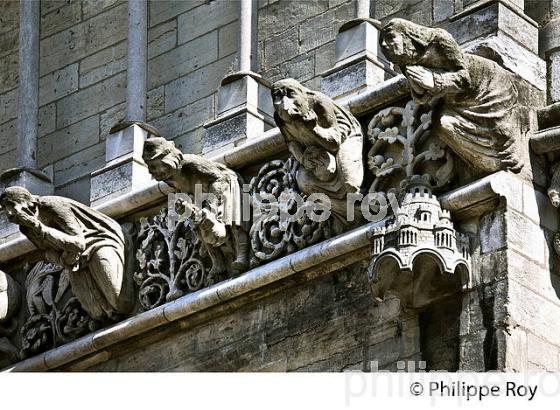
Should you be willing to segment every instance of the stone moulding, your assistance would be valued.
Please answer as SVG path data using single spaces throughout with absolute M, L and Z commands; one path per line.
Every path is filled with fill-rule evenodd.
M 61 346 L 7 367 L 4 371 L 44 371 L 51 370 L 92 355 L 101 360 L 110 357 L 110 353 L 106 349 L 115 344 L 140 335 L 156 328 L 190 316 L 240 297 L 278 282 L 284 279 L 316 270 L 326 273 L 324 269 L 339 269 L 354 263 L 368 255 L 375 229 L 385 225 L 382 221 L 365 225 L 331 239 L 312 246 L 253 269 L 241 276 L 181 297 L 176 300 L 130 318 L 107 328 L 90 334 Z M 465 211 L 480 213 L 490 201 L 498 199 L 515 200 L 512 190 L 522 183 L 513 176 L 505 172 L 498 172 L 468 185 L 443 195 L 439 199 L 443 208 L 460 216 Z

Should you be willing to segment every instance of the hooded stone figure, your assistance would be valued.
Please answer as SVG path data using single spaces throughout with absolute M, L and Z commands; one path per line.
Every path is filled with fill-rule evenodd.
M 152 137 L 145 141 L 143 151 L 143 159 L 152 175 L 156 180 L 165 182 L 178 192 L 195 196 L 195 203 L 198 195 L 203 195 L 207 198 L 199 205 L 192 208 L 198 215 L 199 234 L 212 260 L 213 265 L 211 273 L 222 273 L 226 271 L 227 259 L 220 248 L 227 243 L 230 233 L 233 238 L 235 257 L 230 268 L 238 273 L 248 268 L 248 238 L 245 224 L 242 219 L 241 186 L 242 180 L 236 173 L 222 164 L 207 159 L 201 156 L 192 154 L 185 154 L 176 148 L 173 142 L 160 137 Z
M 277 125 L 287 141 L 288 149 L 299 164 L 296 174 L 296 181 L 301 192 L 308 195 L 316 193 L 324 194 L 330 198 L 333 213 L 343 225 L 348 225 L 346 203 L 347 194 L 359 194 L 364 175 L 363 162 L 363 138 L 361 126 L 355 117 L 324 94 L 308 89 L 294 79 L 285 79 L 272 84 L 272 95 L 275 112 L 274 117 Z
M 129 313 L 134 305 L 134 298 L 131 280 L 125 274 L 125 240 L 120 224 L 103 214 L 69 198 L 54 196 L 35 196 L 22 187 L 8 187 L 0 197 L 0 207 L 5 210 L 9 221 L 20 226 L 20 230 L 36 247 L 42 251 L 47 261 L 62 266 L 68 273 L 73 293 L 78 299 L 85 311 L 94 319 L 100 321 L 114 321 Z
M 426 103 L 435 98 L 441 99 L 434 109 L 433 132 L 457 154 L 480 172 L 494 172 L 507 169 L 518 173 L 523 165 L 518 161 L 515 143 L 522 137 L 521 114 L 516 107 L 518 92 L 510 73 L 491 60 L 464 52 L 450 34 L 443 29 L 426 27 L 401 19 L 393 19 L 386 24 L 381 31 L 380 44 L 385 56 L 399 67 L 409 82 L 413 98 L 420 103 Z

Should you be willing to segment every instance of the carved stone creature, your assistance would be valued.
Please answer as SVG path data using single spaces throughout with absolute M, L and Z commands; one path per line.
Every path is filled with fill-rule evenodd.
M 18 224 L 22 233 L 42 251 L 47 261 L 62 266 L 68 275 L 73 292 L 86 312 L 94 319 L 99 321 L 116 320 L 130 312 L 134 303 L 134 299 L 131 279 L 125 273 L 125 240 L 120 225 L 109 217 L 82 204 L 67 198 L 54 196 L 37 197 L 21 187 L 8 187 L 0 197 L 0 207 L 4 209 L 10 222 Z
M 272 95 L 275 112 L 275 122 L 286 139 L 289 151 L 300 165 L 296 172 L 296 180 L 300 191 L 305 194 L 321 193 L 327 195 L 331 201 L 333 213 L 338 214 L 345 220 L 347 194 L 360 192 L 364 174 L 362 154 L 363 150 L 363 138 L 361 126 L 355 117 L 324 94 L 306 88 L 294 79 L 283 79 L 272 85 Z
M 154 137 L 147 140 L 144 145 L 143 158 L 146 163 L 151 174 L 156 180 L 165 182 L 178 192 L 192 195 L 201 194 L 208 195 L 206 200 L 202 202 L 202 207 L 189 204 L 190 209 L 195 215 L 194 221 L 197 226 L 202 240 L 212 260 L 211 275 L 220 274 L 227 270 L 225 249 L 232 238 L 236 256 L 235 260 L 230 264 L 232 271 L 241 272 L 249 267 L 248 256 L 249 248 L 247 231 L 242 221 L 241 191 L 241 178 L 233 171 L 221 164 L 204 158 L 198 155 L 184 154 L 176 148 L 173 142 L 160 137 Z
M 433 132 L 439 137 L 457 154 L 479 171 L 484 172 L 493 172 L 506 169 L 519 172 L 523 165 L 517 160 L 515 142 L 521 138 L 522 122 L 522 113 L 516 106 L 518 94 L 512 75 L 493 61 L 463 52 L 450 34 L 443 29 L 426 27 L 401 19 L 393 19 L 383 27 L 380 38 L 380 45 L 386 57 L 398 66 L 409 81 L 413 98 L 421 104 L 426 103 L 434 98 L 441 98 L 434 111 L 433 124 Z

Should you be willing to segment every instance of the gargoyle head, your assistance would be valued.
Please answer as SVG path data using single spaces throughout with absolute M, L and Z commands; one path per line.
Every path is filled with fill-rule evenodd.
M 385 56 L 394 63 L 400 66 L 413 65 L 417 64 L 419 60 L 430 43 L 432 36 L 431 29 L 411 22 L 403 19 L 396 18 L 389 21 L 382 29 L 379 41 L 380 45 Z
M 26 188 L 16 186 L 6 188 L 0 197 L 0 209 L 5 210 L 8 220 L 15 224 L 21 224 L 22 221 L 29 218 L 36 218 L 38 213 L 38 198 L 30 193 Z
M 142 157 L 147 166 L 150 173 L 157 181 L 166 181 L 170 179 L 173 172 L 179 169 L 182 157 L 182 152 L 176 148 L 173 142 L 161 137 L 155 137 L 145 140 Z
M 314 95 L 313 91 L 306 88 L 300 83 L 293 79 L 283 79 L 273 84 L 271 92 L 275 111 L 282 120 L 288 122 L 298 119 L 304 119 L 311 110 L 311 103 Z

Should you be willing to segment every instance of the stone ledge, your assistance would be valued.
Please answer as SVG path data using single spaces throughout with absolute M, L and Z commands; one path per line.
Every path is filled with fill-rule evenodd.
M 336 237 L 251 270 L 240 276 L 190 294 L 151 310 L 144 312 L 110 327 L 90 334 L 66 344 L 10 366 L 3 370 L 7 372 L 24 371 L 44 371 L 51 370 L 93 354 L 99 353 L 103 349 L 172 322 L 182 319 L 232 300 L 263 288 L 298 274 L 308 274 L 316 270 L 324 274 L 364 259 L 360 251 L 369 252 L 370 242 L 373 230 L 382 225 L 383 221 L 375 223 L 371 223 Z M 339 264 L 332 263 L 340 257 L 344 257 Z M 325 262 L 330 262 L 325 268 Z

